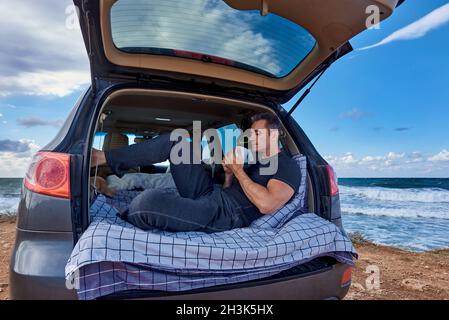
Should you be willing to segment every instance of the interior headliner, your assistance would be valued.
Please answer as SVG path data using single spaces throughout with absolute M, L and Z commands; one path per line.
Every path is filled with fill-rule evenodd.
M 145 136 L 147 133 L 168 131 L 179 128 L 192 129 L 192 121 L 201 121 L 202 129 L 217 128 L 230 123 L 236 123 L 240 125 L 242 121 L 247 120 L 254 114 L 262 112 L 273 112 L 269 107 L 257 104 L 230 99 L 197 94 L 157 90 L 131 89 L 122 89 L 111 94 L 105 102 L 102 112 L 108 115 L 103 124 L 103 131 L 110 132 L 132 133 Z

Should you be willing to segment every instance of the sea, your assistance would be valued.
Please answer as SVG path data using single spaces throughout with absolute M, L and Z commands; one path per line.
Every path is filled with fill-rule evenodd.
M 375 243 L 397 247 L 416 252 L 438 249 L 449 248 L 449 179 L 429 178 L 339 178 L 339 185 L 343 222 L 346 232 L 351 233 L 358 232 L 366 239 Z M 0 178 L 0 215 L 15 215 L 17 208 L 23 179 Z

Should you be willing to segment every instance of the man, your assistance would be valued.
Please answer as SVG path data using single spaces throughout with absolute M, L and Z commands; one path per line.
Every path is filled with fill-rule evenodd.
M 269 113 L 264 113 L 255 116 L 252 120 L 250 139 L 250 145 L 259 160 L 247 168 L 243 167 L 242 153 L 233 150 L 224 157 L 223 162 L 225 173 L 225 181 L 222 187 L 215 187 L 210 176 L 201 164 L 195 164 L 193 160 L 188 163 L 175 164 L 170 160 L 170 168 L 178 193 L 162 189 L 152 189 L 146 190 L 134 198 L 124 216 L 131 224 L 145 230 L 155 228 L 171 231 L 191 231 L 214 232 L 246 227 L 254 220 L 267 214 L 272 214 L 285 205 L 299 188 L 301 173 L 298 164 L 279 148 L 279 140 L 281 125 L 277 117 Z M 170 140 L 170 134 L 163 134 L 156 138 L 124 148 L 103 152 L 93 149 L 92 165 L 108 164 L 116 175 L 122 176 L 127 168 L 162 162 L 170 158 L 170 152 L 176 142 Z M 276 160 L 277 170 L 267 173 L 262 172 Z

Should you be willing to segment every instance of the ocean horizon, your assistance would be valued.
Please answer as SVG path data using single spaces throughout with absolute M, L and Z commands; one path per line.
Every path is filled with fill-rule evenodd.
M 349 233 L 357 232 L 361 234 L 368 240 L 378 244 L 387 245 L 413 251 L 424 251 L 438 249 L 449 248 L 449 178 L 339 178 L 340 197 L 344 229 Z M 22 178 L 0 178 L 0 215 L 14 215 L 17 209 L 22 185 Z

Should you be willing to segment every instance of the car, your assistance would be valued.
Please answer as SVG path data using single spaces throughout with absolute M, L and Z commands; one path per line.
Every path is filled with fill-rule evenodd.
M 56 137 L 34 156 L 24 179 L 18 213 L 17 234 L 10 264 L 10 293 L 12 299 L 77 299 L 76 291 L 66 285 L 64 268 L 74 246 L 89 224 L 91 161 L 91 151 L 99 136 L 104 140 L 103 149 L 128 145 L 131 134 L 139 141 L 176 128 L 188 128 L 193 120 L 200 120 L 203 126 L 219 129 L 231 125 L 244 129 L 250 116 L 260 112 L 275 113 L 284 128 L 283 146 L 291 153 L 300 153 L 307 157 L 308 209 L 343 229 L 337 178 L 332 167 L 326 162 L 292 116 L 293 112 L 321 75 L 336 61 L 352 51 L 349 40 L 369 27 L 367 8 L 374 6 L 379 9 L 380 21 L 388 18 L 403 1 L 395 0 L 330 0 L 310 1 L 230 0 L 166 1 L 146 0 L 135 1 L 121 0 L 73 0 L 79 12 L 80 25 L 91 66 L 92 83 L 75 105 Z M 115 294 L 106 298 L 123 299 L 289 299 L 344 299 L 351 283 L 351 267 L 331 258 L 321 257 L 269 278 L 175 293 L 135 290 Z M 161 164 L 135 170 L 149 173 L 164 172 L 166 168 Z M 304 88 L 305 92 L 291 110 L 285 110 L 283 105 L 294 98 Z

